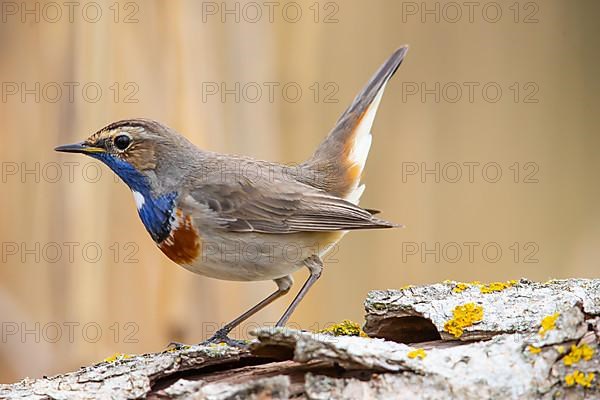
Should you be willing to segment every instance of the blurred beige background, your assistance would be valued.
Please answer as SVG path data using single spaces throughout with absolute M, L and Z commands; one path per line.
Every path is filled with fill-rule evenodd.
M 361 205 L 383 210 L 386 219 L 406 224 L 403 230 L 350 233 L 327 265 L 323 276 L 292 318 L 292 324 L 310 330 L 347 318 L 362 322 L 362 301 L 369 290 L 446 280 L 487 281 L 599 276 L 600 234 L 598 131 L 600 3 L 593 1 L 475 2 L 471 9 L 460 2 L 349 1 L 277 3 L 177 1 L 111 2 L 76 2 L 71 9 L 61 3 L 3 1 L 0 27 L 1 125 L 0 290 L 0 383 L 59 373 L 104 359 L 116 352 L 135 353 L 161 350 L 171 340 L 196 343 L 272 291 L 274 284 L 220 282 L 192 274 L 173 264 L 155 247 L 138 218 L 130 191 L 106 168 L 82 156 L 54 153 L 53 146 L 79 140 L 113 120 L 141 116 L 153 118 L 172 126 L 203 148 L 286 162 L 298 162 L 309 156 L 371 74 L 397 46 L 411 44 L 407 59 L 388 86 L 374 126 L 374 140 L 365 175 L 367 187 Z M 275 322 L 306 276 L 301 270 L 292 293 L 245 324 L 235 335 L 244 338 L 253 326 Z

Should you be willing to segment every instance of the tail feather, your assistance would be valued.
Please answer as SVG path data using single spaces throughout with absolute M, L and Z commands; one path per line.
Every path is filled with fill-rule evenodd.
M 344 198 L 353 203 L 357 204 L 365 188 L 364 184 L 360 186 L 360 180 L 372 142 L 371 128 L 380 102 L 387 83 L 401 64 L 408 50 L 408 46 L 403 46 L 394 52 L 373 76 L 346 111 L 341 115 L 332 131 L 321 144 L 311 159 L 304 165 L 314 171 L 319 178 L 311 183 L 334 195 Z

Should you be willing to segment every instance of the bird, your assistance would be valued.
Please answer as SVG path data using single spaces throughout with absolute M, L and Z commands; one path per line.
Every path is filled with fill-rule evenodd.
M 280 327 L 284 326 L 298 305 L 322 274 L 324 257 L 350 230 L 383 229 L 403 226 L 376 217 L 378 211 L 360 207 L 359 201 L 365 189 L 361 179 L 372 141 L 371 128 L 386 85 L 404 59 L 409 47 L 405 45 L 397 49 L 379 68 L 345 111 L 311 157 L 295 166 L 255 159 L 247 156 L 222 154 L 201 149 L 170 127 L 151 119 L 140 118 L 117 121 L 102 128 L 81 142 L 55 147 L 57 152 L 80 153 L 105 163 L 131 190 L 139 216 L 148 233 L 161 251 L 173 262 L 194 273 L 213 278 L 232 281 L 273 281 L 277 287 L 275 291 L 251 308 L 220 328 L 207 342 L 237 345 L 241 342 L 228 337 L 233 329 L 276 300 L 289 292 L 293 284 L 292 274 L 305 267 L 308 271 L 308 278 L 276 324 Z

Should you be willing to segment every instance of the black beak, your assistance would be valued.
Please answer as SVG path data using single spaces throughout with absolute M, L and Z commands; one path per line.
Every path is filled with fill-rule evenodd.
M 104 153 L 106 149 L 99 147 L 91 146 L 83 142 L 59 146 L 53 150 L 60 152 L 77 153 L 89 154 L 94 153 Z

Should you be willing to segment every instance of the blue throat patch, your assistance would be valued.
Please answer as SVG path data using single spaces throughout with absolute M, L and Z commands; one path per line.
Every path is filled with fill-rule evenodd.
M 146 177 L 137 170 L 129 163 L 125 161 L 104 153 L 97 153 L 90 155 L 104 163 L 124 181 L 128 185 L 131 190 L 140 194 L 144 200 L 142 207 L 138 209 L 138 213 L 146 229 L 156 243 L 160 243 L 168 237 L 171 231 L 171 221 L 177 196 L 176 192 L 167 193 L 158 197 L 153 197 Z
M 140 192 L 144 198 L 144 205 L 137 211 L 147 230 L 150 234 L 155 242 L 159 243 L 166 239 L 171 234 L 171 221 L 173 214 L 174 203 L 178 193 L 173 192 L 154 198 L 150 195 L 147 196 Z

